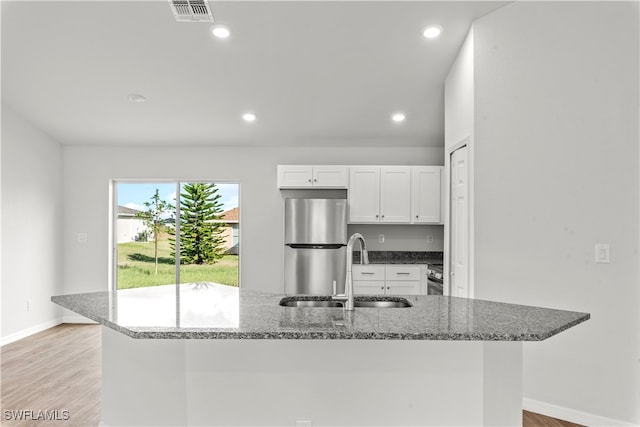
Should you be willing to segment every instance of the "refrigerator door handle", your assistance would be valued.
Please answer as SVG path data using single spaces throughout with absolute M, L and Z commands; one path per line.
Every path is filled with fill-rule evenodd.
M 287 246 L 294 249 L 338 249 L 341 247 L 346 246 L 343 244 L 292 244 L 290 243 L 285 245 Z

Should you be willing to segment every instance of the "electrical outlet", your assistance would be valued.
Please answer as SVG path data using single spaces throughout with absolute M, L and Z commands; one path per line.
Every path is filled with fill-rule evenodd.
M 598 263 L 602 264 L 606 264 L 610 263 L 610 248 L 609 244 L 596 244 L 595 247 L 595 262 Z
M 80 243 L 87 243 L 88 239 L 88 234 L 86 233 L 77 233 L 77 242 Z
M 427 244 L 432 244 L 434 241 L 434 239 L 433 235 L 427 235 Z
M 27 312 L 30 312 L 31 304 L 31 303 L 30 299 L 27 299 L 26 302 L 26 308 Z
M 378 242 L 380 243 L 384 243 L 385 239 L 385 235 L 383 234 L 379 234 L 378 237 Z

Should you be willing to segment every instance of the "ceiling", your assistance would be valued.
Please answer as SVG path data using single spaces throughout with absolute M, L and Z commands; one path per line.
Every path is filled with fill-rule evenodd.
M 210 31 L 212 23 L 177 23 L 167 0 L 151 1 L 2 1 L 1 52 L 2 101 L 62 144 L 282 146 L 442 146 L 444 139 L 444 80 L 473 20 L 501 7 L 508 2 L 463 1 L 257 1 L 209 1 L 216 22 L 228 25 L 233 33 L 226 41 L 214 38 Z M 445 30 L 437 40 L 428 40 L 420 34 L 428 24 L 438 24 Z M 407 119 L 400 124 L 390 121 L 391 113 L 403 111 Z M 250 110 L 258 116 L 254 123 L 245 123 L 240 116 Z M 128 94 L 141 94 L 148 100 L 143 103 L 129 102 Z

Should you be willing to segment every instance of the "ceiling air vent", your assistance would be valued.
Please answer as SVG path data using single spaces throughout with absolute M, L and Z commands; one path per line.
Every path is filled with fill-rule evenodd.
M 214 22 L 213 17 L 209 6 L 206 0 L 169 0 L 173 12 L 177 22 Z

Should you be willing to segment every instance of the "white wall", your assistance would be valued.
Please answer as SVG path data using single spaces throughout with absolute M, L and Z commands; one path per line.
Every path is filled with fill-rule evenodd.
M 472 139 L 474 130 L 474 43 L 473 28 L 471 28 L 467 35 L 463 44 L 445 80 L 445 149 L 448 150 L 467 138 Z
M 469 248 L 473 247 L 475 242 L 474 201 L 474 89 L 474 31 L 473 26 L 468 33 L 445 80 L 445 135 L 444 166 L 445 177 L 444 182 L 444 206 L 443 213 L 446 220 L 443 232 L 444 247 L 444 284 L 445 290 L 449 288 L 450 264 L 449 253 L 450 255 L 449 239 L 444 237 L 450 235 L 450 211 L 451 185 L 450 181 L 451 173 L 451 154 L 466 144 L 468 156 L 468 175 L 467 184 L 469 192 L 468 207 L 469 224 L 468 222 Z M 469 297 L 474 297 L 475 274 L 474 276 L 475 260 L 473 251 L 469 249 L 468 258 L 468 285 Z
M 2 310 L 1 343 L 7 343 L 61 322 L 61 309 L 50 301 L 50 296 L 62 293 L 62 217 L 63 213 L 62 180 L 63 159 L 61 146 L 27 122 L 7 107 L 2 106 L 2 155 L 1 159 L 2 211 L 2 270 L 1 274 L 2 292 Z M 30 311 L 27 312 L 27 300 L 30 300 Z
M 418 251 L 443 252 L 443 225 L 381 225 L 359 224 L 352 224 L 347 227 L 349 235 L 356 232 L 360 233 L 365 237 L 368 251 Z M 379 235 L 384 234 L 384 242 L 379 244 Z M 429 236 L 432 236 L 432 242 L 428 243 Z M 360 248 L 357 244 L 355 248 Z
M 593 423 L 612 424 L 617 420 L 640 424 L 640 360 L 638 226 L 639 210 L 638 53 L 638 2 L 516 2 L 474 22 L 475 70 L 475 281 L 476 297 L 592 313 L 592 320 L 546 341 L 524 345 L 524 394 L 527 399 L 568 408 L 567 414 L 592 415 Z M 611 264 L 594 264 L 594 244 L 611 244 Z
M 252 147 L 236 148 L 169 148 L 64 146 L 64 198 L 66 211 L 64 221 L 64 273 L 65 293 L 89 292 L 108 289 L 108 267 L 109 183 L 111 179 L 185 179 L 238 180 L 241 185 L 240 227 L 241 267 L 241 287 L 276 292 L 283 292 L 283 198 L 276 186 L 276 164 L 423 164 L 442 165 L 443 148 L 299 148 L 291 147 L 257 148 Z M 88 233 L 88 242 L 83 244 L 76 242 L 77 233 Z

